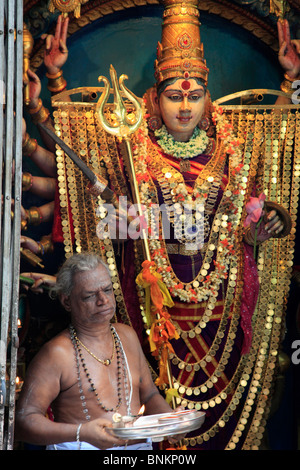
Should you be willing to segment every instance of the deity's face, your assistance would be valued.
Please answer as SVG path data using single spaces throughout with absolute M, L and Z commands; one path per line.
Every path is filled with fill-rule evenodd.
M 179 79 L 166 87 L 159 97 L 159 105 L 162 118 L 165 125 L 168 131 L 176 141 L 188 141 L 192 135 L 195 128 L 203 115 L 205 106 L 205 91 L 203 86 L 198 83 L 195 79 L 191 79 L 187 80 L 183 79 Z
M 61 300 L 64 307 L 71 312 L 72 321 L 76 326 L 87 327 L 92 327 L 101 324 L 108 324 L 115 313 L 115 299 L 111 279 L 107 269 L 103 265 L 99 264 L 95 269 L 75 273 L 73 277 L 73 286 L 70 297 L 62 296 Z

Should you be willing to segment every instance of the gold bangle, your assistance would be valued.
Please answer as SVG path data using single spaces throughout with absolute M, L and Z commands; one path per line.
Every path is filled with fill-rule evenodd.
M 21 231 L 23 231 L 27 230 L 27 220 L 22 219 L 21 222 Z
M 292 83 L 295 79 L 291 78 L 286 72 L 284 75 L 285 80 L 286 80 Z
M 30 114 L 34 114 L 38 112 L 41 108 L 43 104 L 41 99 L 39 97 L 37 106 L 33 108 L 27 107 L 27 109 L 29 113 Z
M 56 93 L 60 92 L 64 90 L 67 84 L 67 83 L 63 76 L 63 71 L 61 70 L 55 74 L 46 73 L 46 75 L 48 79 L 48 83 L 47 87 L 51 93 Z
M 28 225 L 31 225 L 36 226 L 41 224 L 43 218 L 41 213 L 38 207 L 32 207 L 28 210 L 26 210 L 27 220 Z
M 292 86 L 295 81 L 300 79 L 300 77 L 291 78 L 286 72 L 284 75 L 284 81 L 281 83 L 280 88 L 283 92 L 290 94 L 292 94 L 293 93 L 295 89 Z
M 284 93 L 292 94 L 292 89 L 291 82 L 290 82 L 286 80 L 285 80 L 281 83 L 280 87 L 281 91 L 286 92 Z
M 57 93 L 63 91 L 66 87 L 67 83 L 65 79 L 62 76 L 55 79 L 50 79 L 49 78 L 47 87 L 51 93 Z
M 50 114 L 49 110 L 43 106 L 42 106 L 38 112 L 34 114 L 31 115 L 33 124 L 36 124 L 40 122 L 45 122 L 48 118 Z
M 29 191 L 31 189 L 33 182 L 33 178 L 31 174 L 27 172 L 26 172 L 22 174 L 22 191 Z
M 38 242 L 37 242 L 39 247 L 37 255 L 43 255 L 47 253 L 53 252 L 54 246 L 51 237 L 51 235 L 49 235 L 42 237 L 42 239 Z
M 47 78 L 52 79 L 56 79 L 62 76 L 63 72 L 64 71 L 60 70 L 55 74 L 51 74 L 47 72 L 46 75 Z
M 286 80 L 292 83 L 295 81 L 300 79 L 300 76 L 299 76 L 292 78 L 289 76 L 287 72 L 284 75 L 285 80 Z
M 24 143 L 22 147 L 22 153 L 26 156 L 30 156 L 36 151 L 38 144 L 36 140 L 30 137 L 28 133 L 26 133 Z

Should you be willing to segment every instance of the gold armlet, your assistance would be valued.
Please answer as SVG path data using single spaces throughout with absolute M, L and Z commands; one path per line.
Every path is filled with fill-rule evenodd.
M 31 174 L 27 172 L 26 172 L 22 174 L 22 191 L 29 191 L 31 189 L 33 182 L 33 178 Z
M 67 83 L 63 76 L 63 71 L 61 70 L 56 74 L 52 74 L 46 73 L 46 75 L 48 79 L 48 83 L 47 87 L 51 93 L 58 93 L 62 91 L 66 88 Z
M 38 207 L 32 207 L 28 210 L 26 210 L 27 220 L 27 224 L 35 226 L 40 225 L 43 219 L 42 215 Z
M 38 145 L 36 140 L 30 137 L 28 133 L 26 133 L 24 143 L 22 147 L 22 153 L 26 156 L 31 156 L 36 150 Z

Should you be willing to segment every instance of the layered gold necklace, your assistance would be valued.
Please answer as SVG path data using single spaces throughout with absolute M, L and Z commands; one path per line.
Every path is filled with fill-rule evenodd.
M 156 147 L 148 138 L 146 126 L 137 134 L 134 147 L 135 151 L 137 176 L 140 182 L 140 191 L 142 202 L 149 211 L 151 220 L 151 205 L 159 203 L 156 189 L 152 176 L 156 177 L 161 189 L 166 204 L 186 204 L 197 203 L 207 200 L 210 188 L 215 181 L 219 184 L 224 167 L 226 154 L 229 156 L 229 168 L 228 183 L 213 220 L 206 251 L 201 269 L 191 282 L 183 283 L 176 275 L 169 260 L 165 239 L 161 224 L 159 224 L 159 233 L 152 233 L 149 243 L 152 256 L 163 279 L 171 294 L 186 302 L 200 302 L 208 300 L 207 316 L 213 310 L 221 283 L 228 277 L 228 272 L 235 255 L 235 232 L 240 222 L 245 193 L 243 183 L 247 179 L 249 168 L 244 169 L 242 162 L 242 156 L 238 149 L 240 144 L 233 136 L 230 128 L 225 121 L 221 123 L 216 144 L 216 148 L 211 158 L 197 178 L 191 195 L 186 186 L 182 175 L 168 164 Z M 209 207 L 211 213 L 215 203 L 211 203 Z M 235 149 L 231 142 L 236 142 Z M 158 226 L 154 222 L 151 226 Z
M 178 220 L 182 217 L 182 213 L 187 210 L 192 213 L 191 226 L 199 226 L 199 219 L 203 219 L 198 211 L 204 212 L 203 238 L 206 239 L 210 231 L 209 220 L 215 205 L 223 177 L 225 162 L 225 156 L 219 146 L 215 151 L 212 158 L 198 175 L 191 190 L 186 185 L 181 171 L 177 171 L 161 154 L 157 146 L 149 140 L 148 153 L 150 157 L 148 161 L 148 167 L 158 184 L 166 207 L 168 208 L 167 214 L 172 225 L 177 231 L 177 238 L 181 244 L 189 241 L 193 241 L 193 232 L 189 238 L 183 229 L 183 224 L 178 224 Z

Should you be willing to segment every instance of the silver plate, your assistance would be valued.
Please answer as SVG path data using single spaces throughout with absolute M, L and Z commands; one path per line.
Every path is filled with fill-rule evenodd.
M 136 439 L 157 438 L 187 433 L 200 428 L 204 421 L 205 417 L 205 412 L 191 411 L 184 414 L 178 413 L 167 413 L 139 417 L 131 427 L 122 427 L 106 428 L 107 431 L 115 437 L 128 440 Z

